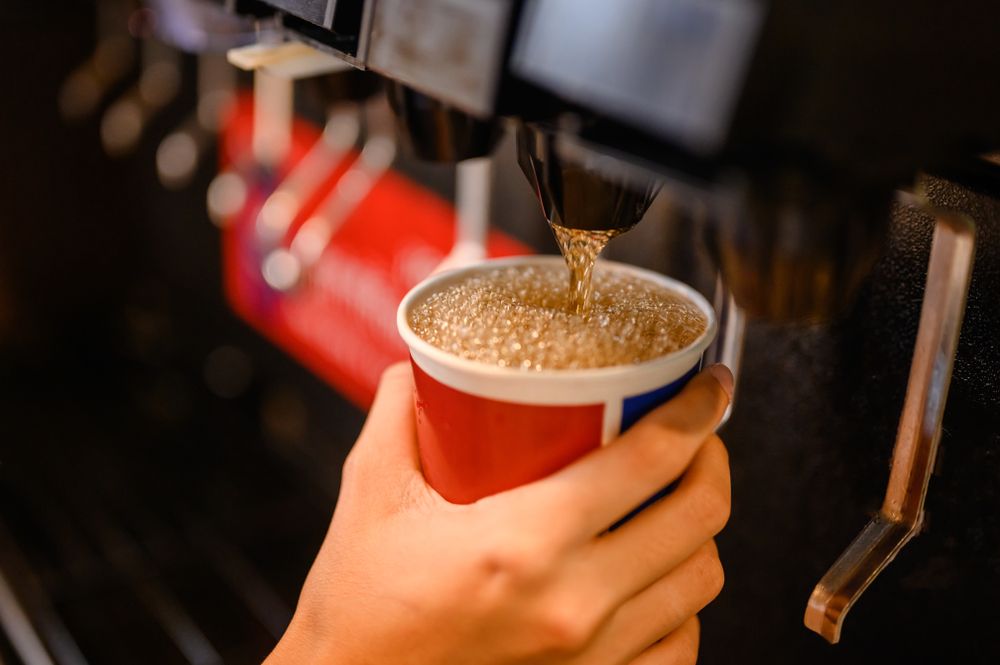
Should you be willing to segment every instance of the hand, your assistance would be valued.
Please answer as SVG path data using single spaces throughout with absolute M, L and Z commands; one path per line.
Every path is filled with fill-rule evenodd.
M 579 665 L 695 663 L 699 631 L 696 614 L 723 588 L 723 574 L 713 539 L 729 519 L 730 483 L 726 449 L 713 432 L 728 403 L 733 378 L 721 365 L 695 377 L 680 395 L 647 416 L 611 444 L 589 454 L 550 477 L 467 505 L 449 504 L 427 485 L 420 471 L 414 419 L 412 375 L 407 365 L 396 365 L 385 373 L 368 420 L 344 467 L 342 487 L 330 529 L 306 581 L 293 620 L 267 664 L 306 663 L 404 665 L 559 663 Z M 612 533 L 606 528 L 665 485 L 684 475 L 673 492 Z

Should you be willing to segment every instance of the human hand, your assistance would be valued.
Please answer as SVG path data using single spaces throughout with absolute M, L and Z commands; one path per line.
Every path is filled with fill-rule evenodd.
M 720 365 L 695 377 L 679 395 L 644 418 L 611 444 L 587 455 L 548 478 L 465 505 L 449 504 L 427 485 L 421 472 L 416 437 L 411 370 L 402 363 L 387 370 L 363 431 L 345 463 L 341 490 L 331 527 L 305 583 L 294 618 L 267 664 L 300 663 L 424 665 L 501 665 L 551 663 L 581 665 L 695 663 L 699 631 L 696 614 L 722 590 L 723 574 L 713 539 L 729 519 L 730 491 L 727 452 L 714 431 L 728 403 L 733 377 Z M 676 490 L 611 533 L 605 529 L 654 493 L 680 477 Z

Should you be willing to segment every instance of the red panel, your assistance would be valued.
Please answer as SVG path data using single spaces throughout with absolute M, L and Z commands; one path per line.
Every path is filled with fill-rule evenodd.
M 430 484 L 446 499 L 454 503 L 467 503 L 547 476 L 600 445 L 604 406 L 600 404 L 579 406 L 545 406 L 516 404 L 469 395 L 439 383 L 412 363 L 416 384 L 417 425 L 423 471 Z

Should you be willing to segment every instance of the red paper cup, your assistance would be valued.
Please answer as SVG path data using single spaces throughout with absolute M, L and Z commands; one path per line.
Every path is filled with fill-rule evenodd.
M 398 330 L 409 349 L 414 374 L 418 442 L 423 471 L 430 485 L 451 503 L 467 503 L 547 476 L 586 453 L 610 441 L 644 415 L 679 392 L 700 367 L 702 355 L 716 334 L 716 316 L 710 304 L 692 287 L 657 273 L 616 262 L 601 261 L 599 270 L 622 272 L 664 286 L 684 296 L 703 311 L 709 321 L 704 333 L 685 349 L 639 364 L 594 369 L 533 371 L 500 367 L 460 358 L 437 348 L 417 336 L 407 322 L 411 309 L 432 294 L 472 275 L 500 267 L 530 265 L 564 265 L 561 256 L 524 256 L 486 261 L 475 265 L 433 275 L 412 289 L 402 301 L 397 313 Z

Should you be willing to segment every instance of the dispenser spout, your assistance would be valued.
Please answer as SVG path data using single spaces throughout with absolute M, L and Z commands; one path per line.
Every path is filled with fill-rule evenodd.
M 561 155 L 556 144 L 557 136 L 554 131 L 531 124 L 522 123 L 517 129 L 517 153 L 519 166 L 535 190 L 546 218 L 553 225 L 566 228 L 592 230 L 625 231 L 639 222 L 658 191 L 658 182 L 651 179 L 643 183 L 626 182 Z

